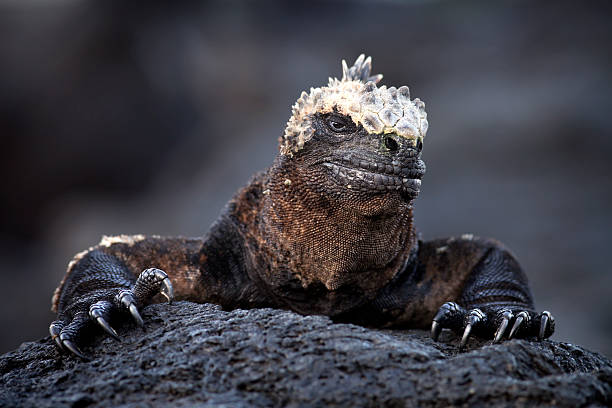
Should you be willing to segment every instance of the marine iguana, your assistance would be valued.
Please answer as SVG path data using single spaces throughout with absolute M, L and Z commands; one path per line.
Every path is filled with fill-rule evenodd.
M 78 346 L 87 328 L 99 326 L 115 339 L 120 337 L 110 324 L 115 318 L 131 314 L 138 324 L 143 324 L 138 308 L 163 298 L 216 303 L 228 309 L 266 307 L 287 308 L 302 314 L 326 314 L 336 321 L 379 327 L 430 327 L 436 341 L 443 327 L 462 333 L 461 348 L 472 334 L 499 342 L 504 338 L 523 337 L 547 338 L 554 332 L 554 320 L 550 312 L 536 313 L 526 276 L 512 254 L 497 241 L 466 236 L 422 242 L 413 226 L 413 203 L 418 194 L 425 167 L 420 155 L 428 126 L 424 103 L 417 98 L 411 101 L 408 87 L 377 86 L 383 75 L 371 75 L 371 58 L 360 55 L 351 68 L 342 60 L 343 79 L 330 78 L 328 85 L 302 93 L 294 106 L 283 136 L 279 138 L 279 153 L 270 168 L 258 174 L 231 199 L 207 234 L 202 238 L 126 236 L 106 237 L 96 246 L 76 255 L 69 265 L 67 273 L 54 295 L 52 308 L 59 316 L 50 326 L 50 334 L 59 347 L 87 359 Z

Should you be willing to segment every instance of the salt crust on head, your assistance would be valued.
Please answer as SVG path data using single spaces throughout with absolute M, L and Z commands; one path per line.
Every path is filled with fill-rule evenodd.
M 413 141 L 424 138 L 428 128 L 427 116 L 424 103 L 417 98 L 411 101 L 408 87 L 404 86 L 399 88 L 382 86 L 377 87 L 377 83 L 382 79 L 382 74 L 370 76 L 371 66 L 371 58 L 361 54 L 350 69 L 342 60 L 343 74 L 342 79 L 330 78 L 327 87 L 311 88 L 309 93 L 304 91 L 293 107 L 292 112 L 280 144 L 280 153 L 286 155 L 291 155 L 303 148 L 304 144 L 310 140 L 314 131 L 311 121 L 314 113 L 327 113 L 335 111 L 350 117 L 357 125 L 361 124 L 371 134 L 393 133 Z

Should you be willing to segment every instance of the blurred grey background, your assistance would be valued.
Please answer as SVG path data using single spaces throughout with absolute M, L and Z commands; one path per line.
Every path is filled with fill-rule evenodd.
M 0 3 L 0 266 L 2 282 L 0 300 L 0 353 L 45 335 L 54 316 L 49 310 L 51 296 L 73 254 L 97 243 L 102 234 L 135 233 L 196 236 L 204 233 L 232 193 L 272 161 L 292 105 L 302 90 L 326 84 L 328 76 L 341 75 L 340 59 L 352 60 L 362 52 L 373 56 L 374 71 L 385 74 L 384 84 L 410 86 L 413 95 L 426 101 L 431 126 L 423 148 L 428 170 L 416 208 L 416 219 L 424 238 L 470 233 L 498 238 L 512 248 L 529 275 L 538 308 L 552 311 L 558 320 L 554 339 L 579 344 L 612 356 L 611 177 L 612 131 L 612 18 L 605 2 L 465 2 L 447 1 L 219 2 L 106 2 L 25 0 Z

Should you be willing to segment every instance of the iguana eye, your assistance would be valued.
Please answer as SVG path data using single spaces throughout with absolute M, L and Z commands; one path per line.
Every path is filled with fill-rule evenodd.
M 348 135 L 353 133 L 357 130 L 357 126 L 350 117 L 340 114 L 336 112 L 332 112 L 322 116 L 321 121 L 322 125 L 326 128 L 326 132 L 329 134 Z
M 344 132 L 347 128 L 347 124 L 343 121 L 341 119 L 337 118 L 334 117 L 327 120 L 328 125 L 332 131 L 337 132 Z

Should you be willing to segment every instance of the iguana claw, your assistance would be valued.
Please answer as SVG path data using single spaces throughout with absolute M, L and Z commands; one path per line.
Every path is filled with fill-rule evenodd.
M 472 309 L 469 313 L 467 318 L 467 322 L 465 328 L 459 347 L 462 348 L 466 345 L 472 329 L 476 325 L 482 323 L 486 318 L 485 314 L 479 309 Z
M 541 340 L 547 337 L 548 331 L 552 332 L 554 329 L 554 318 L 549 311 L 545 311 L 541 313 L 540 328 L 538 335 L 538 338 Z
M 129 311 L 132 316 L 138 325 L 142 327 L 144 326 L 144 322 L 136 306 L 133 303 L 129 305 Z
M 71 352 L 77 356 L 84 360 L 90 360 L 90 358 L 85 355 L 72 341 L 66 339 L 64 340 L 59 340 L 61 341 L 63 346 Z
M 134 294 L 133 290 L 122 290 L 116 297 L 117 304 L 127 309 L 134 319 L 139 326 L 143 326 L 144 324 L 143 320 L 139 313 L 135 303 Z
M 103 317 L 97 317 L 96 321 L 111 337 L 118 341 L 122 341 L 121 340 L 117 333 L 109 324 Z
M 89 313 L 90 318 L 96 321 L 100 327 L 102 327 L 110 336 L 119 341 L 121 341 L 117 333 L 110 325 L 107 320 L 113 307 L 112 303 L 108 301 L 99 301 L 90 306 Z
M 89 316 L 84 312 L 77 312 L 69 325 L 59 319 L 51 323 L 49 330 L 52 338 L 56 343 L 60 349 L 67 350 L 85 360 L 89 360 L 89 358 L 75 345 L 74 340 L 77 336 L 79 331 L 89 322 Z
M 512 312 L 508 309 L 502 309 L 497 313 L 499 324 L 498 328 L 497 328 L 493 342 L 496 343 L 500 342 L 503 336 L 506 331 L 510 321 L 514 316 Z
M 523 321 L 525 326 L 530 322 L 530 318 L 529 314 L 525 311 L 521 311 L 521 312 L 517 314 L 515 322 L 508 336 L 509 339 L 512 339 L 523 325 Z
M 55 342 L 60 349 L 64 348 L 63 347 L 59 337 L 61 332 L 61 330 L 64 326 L 63 322 L 59 320 L 52 322 L 50 326 L 49 325 L 49 330 L 51 337 Z
M 133 288 L 133 294 L 138 303 L 145 299 L 149 299 L 160 292 L 170 303 L 173 300 L 174 296 L 172 284 L 167 274 L 162 270 L 155 268 L 150 268 L 143 271 L 138 278 Z
M 167 277 L 162 281 L 162 285 L 160 293 L 166 298 L 169 304 L 174 300 L 174 294 L 172 285 L 170 279 Z
M 497 310 L 485 309 L 481 310 L 477 308 L 468 310 L 453 302 L 446 302 L 441 306 L 432 322 L 431 337 L 436 342 L 443 328 L 447 328 L 463 334 L 459 345 L 460 349 L 464 348 L 473 333 L 479 337 L 493 338 L 493 343 L 498 343 L 503 339 L 510 325 L 512 325 L 507 338 L 511 339 L 517 337 L 537 337 L 540 341 L 550 336 L 554 331 L 554 317 L 546 311 L 537 316 L 533 311 L 523 310 L 513 310 L 507 307 Z
M 435 320 L 433 320 L 432 323 L 431 332 L 431 336 L 434 341 L 437 341 L 441 332 L 442 328 L 440 324 Z

